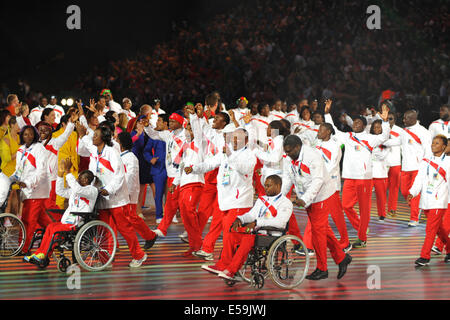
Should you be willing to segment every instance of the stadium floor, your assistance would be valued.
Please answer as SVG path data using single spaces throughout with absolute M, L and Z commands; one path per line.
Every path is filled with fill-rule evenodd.
M 195 300 L 280 299 L 284 300 L 341 299 L 393 300 L 404 299 L 450 299 L 450 264 L 445 264 L 443 256 L 433 255 L 429 266 L 418 269 L 414 267 L 414 261 L 418 258 L 425 234 L 425 220 L 422 216 L 420 226 L 408 229 L 409 211 L 402 198 L 399 203 L 398 214 L 395 219 L 387 218 L 384 223 L 379 223 L 376 214 L 376 203 L 372 201 L 372 216 L 367 247 L 350 251 L 353 259 L 344 278 L 340 280 L 336 280 L 337 268 L 329 256 L 329 278 L 321 281 L 310 281 L 306 280 L 293 290 L 281 290 L 268 279 L 263 289 L 257 290 L 245 283 L 238 283 L 233 287 L 226 286 L 223 280 L 200 269 L 204 261 L 194 257 L 185 259 L 181 254 L 187 250 L 187 244 L 181 242 L 178 236 L 184 230 L 181 223 L 170 226 L 167 237 L 158 239 L 154 247 L 148 252 L 149 258 L 140 269 L 132 270 L 127 266 L 131 259 L 124 239 L 119 235 L 120 249 L 117 255 L 112 269 L 100 272 L 81 271 L 81 289 L 69 290 L 67 286 L 68 275 L 58 272 L 53 259 L 46 270 L 38 270 L 35 266 L 22 262 L 22 257 L 14 257 L 0 260 L 0 299 L 172 299 Z M 368 289 L 367 283 L 369 277 L 368 266 L 379 266 L 381 273 L 381 289 Z M 303 210 L 294 210 L 302 232 L 304 229 L 306 215 Z M 351 240 L 356 238 L 356 231 L 347 223 Z M 219 253 L 223 243 L 219 240 L 216 247 L 215 258 Z M 154 214 L 145 220 L 154 228 Z M 310 271 L 315 269 L 315 258 L 311 260 Z

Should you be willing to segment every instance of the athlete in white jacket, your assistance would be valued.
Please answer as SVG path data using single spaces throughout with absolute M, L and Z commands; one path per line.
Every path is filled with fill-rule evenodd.
M 430 260 L 430 253 L 437 233 L 442 242 L 448 247 L 450 244 L 449 232 L 443 228 L 443 218 L 447 209 L 448 205 L 450 173 L 450 158 L 446 156 L 445 151 L 447 144 L 447 138 L 443 135 L 438 135 L 433 140 L 431 147 L 433 155 L 424 157 L 420 164 L 418 173 L 410 190 L 407 198 L 408 202 L 420 193 L 421 194 L 419 207 L 424 210 L 427 217 L 427 223 L 425 241 L 419 258 L 415 263 L 420 266 L 427 265 Z
M 440 108 L 440 119 L 437 120 L 431 123 L 429 127 L 429 131 L 432 139 L 433 138 L 437 135 L 441 134 L 447 137 L 448 139 L 450 136 L 450 128 L 449 119 L 450 121 L 449 107 L 446 105 L 442 105 Z

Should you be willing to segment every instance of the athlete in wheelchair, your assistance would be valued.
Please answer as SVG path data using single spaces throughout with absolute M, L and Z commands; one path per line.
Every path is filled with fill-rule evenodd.
M 251 210 L 244 214 L 237 217 L 230 229 L 230 234 L 224 241 L 221 257 L 218 263 L 214 266 L 201 266 L 206 270 L 217 274 L 230 286 L 234 285 L 239 279 L 236 274 L 240 275 L 241 279 L 249 283 L 256 288 L 262 288 L 264 284 L 264 279 L 269 276 L 279 288 L 288 289 L 298 286 L 305 278 L 309 264 L 309 255 L 304 256 L 297 254 L 295 249 L 299 246 L 305 248 L 304 244 L 298 237 L 286 234 L 287 224 L 293 211 L 293 206 L 290 200 L 281 194 L 281 178 L 276 175 L 268 176 L 265 182 L 265 189 L 267 196 L 260 196 Z M 225 270 L 217 271 L 216 265 L 225 266 Z
M 86 270 L 93 271 L 99 271 L 105 269 L 113 260 L 117 246 L 117 242 L 115 234 L 111 227 L 98 219 L 97 205 L 99 194 L 98 189 L 92 185 L 95 178 L 93 173 L 88 170 L 81 172 L 77 180 L 70 172 L 72 165 L 69 159 L 65 159 L 61 163 L 56 184 L 56 194 L 69 199 L 69 205 L 67 210 L 47 210 L 53 213 L 64 213 L 61 222 L 53 222 L 44 229 L 39 229 L 35 231 L 26 255 L 24 261 L 32 263 L 43 269 L 49 265 L 51 255 L 54 250 L 58 250 L 60 254 L 57 265 L 59 271 L 65 272 L 71 264 L 71 260 L 64 255 L 64 250 L 72 250 L 72 261 L 77 263 Z M 31 254 L 32 245 L 40 241 L 39 247 L 35 253 Z M 64 172 L 66 176 L 68 188 L 64 188 Z

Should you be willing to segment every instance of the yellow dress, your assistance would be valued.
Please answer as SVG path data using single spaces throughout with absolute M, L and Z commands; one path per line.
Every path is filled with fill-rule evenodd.
M 73 165 L 71 171 L 73 175 L 77 178 L 78 176 L 79 161 L 79 157 L 76 150 L 78 138 L 77 132 L 72 132 L 65 144 L 62 146 L 58 152 L 58 164 L 63 159 L 70 158 Z M 57 195 L 56 200 L 56 204 L 62 209 L 64 209 L 64 204 L 65 198 L 61 197 Z M 65 131 L 62 127 L 61 129 L 53 133 L 52 137 L 55 138 L 59 136 Z M 66 184 L 65 182 L 65 186 L 67 186 Z
M 13 139 L 9 131 L 5 135 L 0 141 L 0 155 L 2 163 L 1 164 L 1 169 L 3 173 L 9 177 L 15 172 L 16 160 L 11 157 L 16 154 L 20 146 L 20 139 L 18 134 L 17 139 Z M 18 185 L 14 185 L 12 190 L 19 190 Z

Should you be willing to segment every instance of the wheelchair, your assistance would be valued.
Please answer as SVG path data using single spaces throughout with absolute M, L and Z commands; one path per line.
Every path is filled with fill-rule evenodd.
M 78 263 L 84 269 L 88 271 L 101 271 L 107 268 L 111 264 L 114 259 L 118 245 L 115 233 L 111 227 L 106 223 L 98 219 L 98 207 L 100 196 L 98 196 L 93 212 L 70 212 L 73 214 L 82 217 L 83 221 L 74 230 L 68 231 L 59 231 L 54 233 L 44 259 L 39 263 L 35 263 L 40 269 L 44 269 L 49 265 L 50 261 L 49 255 L 53 250 L 53 256 L 56 262 L 58 271 L 65 273 L 68 267 L 72 264 Z M 34 233 L 26 255 L 30 255 L 34 244 L 42 241 L 46 229 L 37 229 Z M 55 209 L 47 209 L 47 213 L 64 214 L 65 210 Z M 71 260 L 63 254 L 65 250 L 72 251 Z M 56 250 L 60 254 L 57 258 Z
M 11 194 L 14 183 L 13 185 L 12 183 L 9 189 L 8 194 L 6 199 L 0 208 L 0 258 L 4 258 L 11 257 L 15 256 L 20 253 L 25 243 L 26 237 L 26 230 L 24 225 L 22 221 L 14 214 L 5 212 L 8 204 L 9 198 Z
M 272 227 L 264 227 L 250 233 L 255 234 L 255 243 L 244 264 L 237 274 L 242 280 L 248 283 L 256 289 L 262 289 L 268 276 L 274 282 L 276 286 L 282 289 L 291 289 L 296 287 L 302 283 L 308 272 L 310 256 L 298 254 L 299 248 L 306 248 L 302 240 L 295 236 L 286 234 L 287 229 L 280 229 Z M 225 279 L 225 283 L 231 287 L 239 280 L 231 280 Z M 274 232 L 281 233 L 281 236 L 275 236 L 269 235 Z M 261 234 L 260 231 L 266 231 L 267 234 Z

